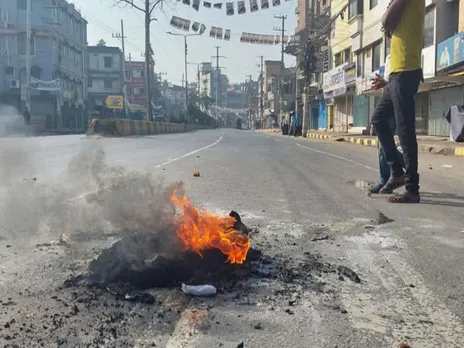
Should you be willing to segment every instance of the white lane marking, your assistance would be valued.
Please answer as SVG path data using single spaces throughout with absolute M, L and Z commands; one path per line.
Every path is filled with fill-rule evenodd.
M 364 167 L 365 168 L 373 171 L 378 172 L 378 170 L 372 167 L 353 160 L 340 156 L 327 152 L 308 147 L 297 143 L 297 146 L 319 153 L 327 155 L 331 157 L 346 161 L 353 164 Z
M 159 168 L 167 165 L 174 162 L 178 161 L 182 159 L 190 156 L 207 149 L 212 147 L 218 144 L 223 139 L 224 131 L 223 131 L 222 135 L 213 143 L 203 147 L 190 152 L 175 158 L 169 159 L 169 160 L 165 162 L 155 166 L 154 168 Z
M 169 160 L 153 167 L 157 169 L 190 156 L 207 149 L 212 147 L 216 145 L 221 141 L 222 141 L 225 131 L 223 131 L 223 132 L 219 138 L 213 143 L 185 154 L 182 155 L 178 157 L 170 159 Z M 67 202 L 71 203 L 71 202 L 85 198 L 90 198 L 98 192 L 95 191 L 88 191 L 67 200 Z M 126 175 L 124 174 L 120 175 L 112 177 L 112 178 L 123 177 Z
M 182 313 L 177 324 L 168 341 L 165 348 L 181 348 L 192 347 L 194 343 L 198 340 L 198 336 L 195 335 L 195 331 L 194 327 L 198 324 L 203 320 L 209 316 L 207 310 L 202 309 L 198 309 L 186 308 Z

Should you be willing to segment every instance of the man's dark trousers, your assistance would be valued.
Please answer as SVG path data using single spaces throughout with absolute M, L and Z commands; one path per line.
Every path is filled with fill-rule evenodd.
M 417 70 L 390 74 L 388 84 L 383 90 L 382 96 L 376 106 L 372 121 L 377 135 L 384 151 L 393 176 L 397 177 L 405 174 L 406 188 L 409 192 L 416 193 L 419 191 L 418 156 L 418 150 L 415 125 L 415 96 L 422 78 L 422 69 Z M 400 143 L 403 150 L 404 162 L 406 172 L 404 173 L 401 165 L 396 154 L 397 149 L 392 131 L 388 121 L 389 117 L 395 117 Z

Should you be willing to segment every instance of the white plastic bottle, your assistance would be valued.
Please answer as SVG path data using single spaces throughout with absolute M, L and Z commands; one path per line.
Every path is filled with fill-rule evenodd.
M 182 284 L 182 291 L 187 294 L 190 294 L 196 296 L 211 296 L 216 294 L 217 290 L 214 286 L 210 285 L 195 285 L 197 286 Z

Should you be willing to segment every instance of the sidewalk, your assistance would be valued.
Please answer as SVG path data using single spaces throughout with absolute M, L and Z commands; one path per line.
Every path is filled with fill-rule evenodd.
M 447 137 L 425 136 L 417 136 L 419 152 L 424 152 L 436 154 L 447 155 L 460 156 L 464 157 L 464 143 L 458 143 L 449 141 Z M 329 139 L 341 142 L 347 142 L 359 145 L 377 147 L 377 137 L 373 136 L 357 135 L 345 133 L 328 132 L 320 131 L 314 131 L 308 131 L 308 138 L 319 139 Z M 399 141 L 397 137 L 395 137 L 398 146 L 399 145 Z

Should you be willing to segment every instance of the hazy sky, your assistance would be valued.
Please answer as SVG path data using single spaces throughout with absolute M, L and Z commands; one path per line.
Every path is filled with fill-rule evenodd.
M 287 30 L 286 35 L 293 35 L 296 22 L 295 8 L 296 0 L 287 1 L 283 0 L 279 7 L 272 7 L 272 0 L 270 8 L 252 13 L 249 12 L 249 0 L 246 0 L 247 14 L 238 15 L 235 1 L 235 16 L 226 16 L 225 1 L 221 10 L 201 6 L 198 12 L 191 7 L 174 0 L 166 0 L 163 5 L 155 13 L 156 21 L 152 22 L 151 33 L 151 40 L 155 55 L 155 72 L 167 72 L 166 78 L 177 85 L 181 83 L 184 66 L 184 37 L 166 35 L 166 31 L 184 33 L 170 26 L 169 22 L 173 15 L 206 24 L 207 29 L 202 36 L 188 38 L 188 60 L 193 63 L 210 62 L 212 56 L 216 54 L 215 46 L 221 46 L 220 53 L 228 58 L 220 60 L 220 65 L 228 68 L 225 72 L 232 82 L 244 81 L 247 75 L 252 75 L 255 81 L 259 73 L 259 56 L 263 55 L 265 60 L 280 60 L 280 45 L 264 45 L 240 43 L 240 37 L 242 32 L 271 35 L 279 34 L 272 29 L 281 25 L 280 20 L 274 19 L 274 15 L 287 15 L 285 26 Z M 88 39 L 89 45 L 95 45 L 101 37 L 106 41 L 108 46 L 121 46 L 120 40 L 112 38 L 112 33 L 120 33 L 120 20 L 124 19 L 126 43 L 126 56 L 131 53 L 133 60 L 143 60 L 144 36 L 143 13 L 129 8 L 114 7 L 116 0 L 71 0 L 82 13 L 89 23 L 88 28 Z M 218 40 L 209 37 L 209 30 L 211 26 L 221 27 L 232 31 L 231 41 Z M 189 82 L 196 81 L 196 66 L 188 65 L 188 72 Z M 286 66 L 294 66 L 295 61 L 293 57 L 286 55 L 285 60 Z M 143 4 L 143 0 L 134 0 L 135 3 Z

